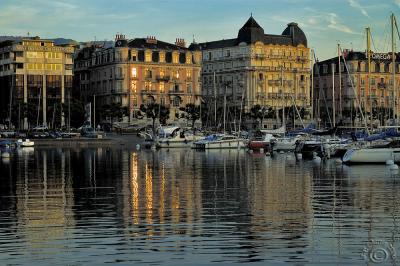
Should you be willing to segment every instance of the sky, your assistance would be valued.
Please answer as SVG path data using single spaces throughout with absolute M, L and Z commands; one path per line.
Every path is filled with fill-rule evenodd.
M 202 42 L 233 38 L 237 36 L 238 31 L 252 14 L 267 34 L 281 34 L 289 22 L 297 22 L 307 36 L 309 47 L 314 49 L 319 61 L 336 55 L 338 42 L 342 47 L 362 51 L 366 49 L 366 41 L 365 28 L 370 26 L 373 39 L 373 51 L 387 52 L 391 46 L 390 14 L 393 12 L 399 19 L 400 27 L 400 0 L 235 0 L 0 0 L 0 35 L 26 36 L 28 32 L 33 36 L 39 36 L 43 38 L 69 38 L 79 41 L 102 40 L 113 40 L 116 33 L 121 33 L 130 39 L 139 37 L 154 36 L 161 41 L 174 42 L 176 38 L 184 38 L 188 44 L 195 38 L 196 42 Z

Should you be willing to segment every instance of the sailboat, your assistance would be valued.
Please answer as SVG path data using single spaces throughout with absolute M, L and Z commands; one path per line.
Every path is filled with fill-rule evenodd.
M 388 161 L 396 162 L 400 162 L 400 141 L 393 141 L 385 145 L 373 146 L 368 148 L 350 149 L 344 154 L 343 158 L 343 162 L 348 164 L 361 163 L 388 163 Z M 394 44 L 395 40 L 394 35 L 394 28 L 396 27 L 399 36 L 399 33 L 396 19 L 393 13 L 391 16 L 392 42 L 392 62 L 393 66 L 395 66 L 395 57 Z M 395 78 L 395 67 L 392 68 L 393 74 L 393 91 L 395 92 L 396 81 Z M 367 51 L 369 60 L 370 61 L 369 48 Z M 393 109 L 397 109 L 394 100 Z M 394 95 L 396 100 L 397 95 Z M 389 134 L 386 133 L 382 135 Z M 397 112 L 393 112 L 394 114 Z

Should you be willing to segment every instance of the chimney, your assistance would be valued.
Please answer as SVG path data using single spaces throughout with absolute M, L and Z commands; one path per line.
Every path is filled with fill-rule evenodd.
M 126 40 L 125 35 L 117 33 L 115 37 L 115 41 L 122 40 Z
M 146 41 L 146 43 L 153 44 L 157 44 L 157 38 L 156 40 L 155 36 L 147 36 Z
M 180 38 L 177 38 L 175 44 L 176 46 L 183 47 L 183 48 L 186 47 L 185 40 Z

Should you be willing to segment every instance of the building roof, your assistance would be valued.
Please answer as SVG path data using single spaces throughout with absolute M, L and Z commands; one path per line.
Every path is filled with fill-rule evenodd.
M 243 42 L 248 44 L 252 44 L 256 42 L 262 42 L 265 44 L 290 45 L 296 46 L 301 44 L 307 47 L 307 39 L 304 33 L 300 28 L 296 22 L 289 23 L 287 27 L 281 35 L 267 34 L 264 33 L 264 29 L 257 23 L 255 19 L 251 16 L 239 31 L 237 38 L 231 39 L 208 42 L 203 43 L 199 44 L 202 50 L 213 49 L 236 46 Z
M 184 47 L 169 43 L 158 40 L 154 40 L 154 42 L 149 42 L 148 43 L 147 38 L 136 38 L 128 42 L 128 46 L 132 48 L 145 49 L 143 48 L 150 49 L 171 50 L 183 51 L 192 50 L 191 48 L 195 48 L 195 46 L 189 46 L 189 48 Z

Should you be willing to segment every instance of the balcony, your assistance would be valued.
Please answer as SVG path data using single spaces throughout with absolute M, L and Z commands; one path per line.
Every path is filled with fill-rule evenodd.
M 142 89 L 141 92 L 141 94 L 158 94 L 158 91 L 153 89 Z
M 184 91 L 182 90 L 171 90 L 173 91 L 169 91 L 168 94 L 173 95 L 180 95 L 184 94 Z
M 378 88 L 381 89 L 385 89 L 387 85 L 386 83 L 378 83 Z
M 268 93 L 268 98 L 275 99 L 279 97 L 279 94 L 277 93 Z
M 257 92 L 256 94 L 256 98 L 265 98 L 265 93 L 261 92 Z

